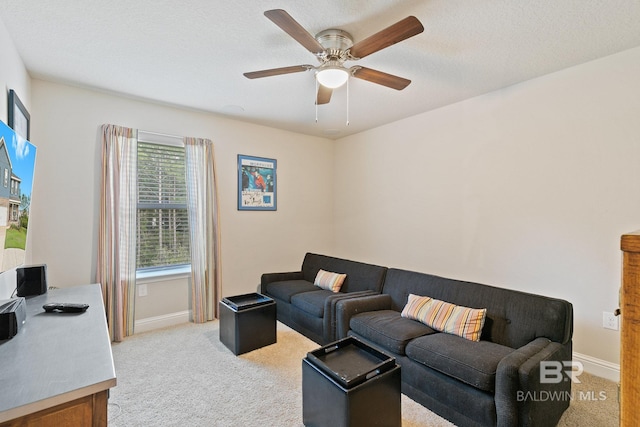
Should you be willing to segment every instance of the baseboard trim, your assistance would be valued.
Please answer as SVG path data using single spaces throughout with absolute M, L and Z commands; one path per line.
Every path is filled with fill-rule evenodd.
M 186 311 L 177 312 L 164 315 L 140 319 L 135 321 L 134 329 L 135 333 L 145 332 L 157 329 L 189 322 L 190 318 L 190 310 L 184 310 Z
M 620 382 L 620 365 L 579 353 L 573 352 L 573 360 L 583 363 L 584 371 L 590 374 L 616 382 Z

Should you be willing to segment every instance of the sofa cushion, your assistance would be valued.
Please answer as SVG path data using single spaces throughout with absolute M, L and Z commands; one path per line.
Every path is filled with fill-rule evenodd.
M 518 291 L 475 283 L 455 280 L 407 270 L 389 269 L 385 277 L 383 292 L 391 297 L 391 308 L 401 312 L 410 294 L 428 296 L 463 306 L 487 308 L 487 313 L 481 339 L 486 340 L 513 348 L 519 348 L 539 337 L 545 337 L 553 341 L 565 344 L 571 341 L 573 326 L 573 309 L 571 304 L 566 301 Z
M 266 285 L 266 290 L 267 294 L 284 301 L 290 304 L 292 296 L 302 292 L 315 291 L 319 289 L 311 283 L 305 280 L 289 280 L 287 281 L 273 282 Z
M 438 333 L 417 338 L 408 343 L 405 350 L 408 357 L 415 361 L 449 376 L 487 392 L 494 392 L 497 367 L 499 362 L 514 349 L 487 341 L 474 342 L 451 334 Z
M 313 316 L 322 318 L 324 315 L 325 302 L 329 296 L 335 294 L 331 291 L 325 290 L 319 290 L 316 286 L 314 291 L 305 292 L 294 295 L 291 298 L 291 302 L 292 306 L 296 307 L 305 312 Z
M 435 333 L 433 329 L 419 322 L 401 317 L 399 312 L 392 310 L 381 310 L 377 311 L 365 312 L 357 314 L 350 319 L 350 327 L 354 332 L 393 353 L 401 355 L 405 355 L 405 347 L 409 341 L 417 337 Z
M 402 316 L 410 319 L 419 321 L 436 330 L 453 334 L 474 341 L 479 341 L 483 326 L 485 321 L 486 309 L 476 309 L 460 306 L 428 297 L 409 294 L 407 303 L 401 313 Z
M 331 272 L 320 269 L 318 272 L 314 281 L 314 285 L 322 289 L 328 290 L 334 292 L 339 292 L 342 285 L 347 275 L 338 273 Z
M 327 271 L 339 272 L 347 275 L 343 283 L 340 291 L 344 293 L 370 290 L 380 293 L 387 269 L 388 268 L 365 263 L 311 253 L 307 253 L 304 258 L 301 270 L 303 273 L 303 278 L 312 284 L 320 269 Z

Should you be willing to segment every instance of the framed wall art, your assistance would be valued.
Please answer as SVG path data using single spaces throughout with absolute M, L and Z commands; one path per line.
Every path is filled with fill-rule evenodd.
M 25 107 L 13 89 L 11 89 L 9 93 L 8 102 L 9 102 L 8 109 L 8 124 L 14 131 L 17 135 L 27 140 L 30 140 L 30 115 Z
M 277 210 L 277 161 L 273 159 L 243 155 L 238 155 L 238 210 Z

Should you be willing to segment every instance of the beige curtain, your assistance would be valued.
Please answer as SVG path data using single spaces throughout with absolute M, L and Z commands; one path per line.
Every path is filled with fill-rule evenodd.
M 212 140 L 186 137 L 184 141 L 185 147 L 189 226 L 190 230 L 191 265 L 191 296 L 192 316 L 194 323 L 203 323 L 218 317 L 218 304 L 221 293 L 220 247 L 219 218 L 217 198 L 213 145 Z
M 137 130 L 113 125 L 102 125 L 101 130 L 102 154 L 102 181 L 97 276 L 97 281 L 101 283 L 106 310 L 110 336 L 113 341 L 120 341 L 134 332 L 134 310 L 136 263 L 136 178 L 137 152 L 136 148 Z

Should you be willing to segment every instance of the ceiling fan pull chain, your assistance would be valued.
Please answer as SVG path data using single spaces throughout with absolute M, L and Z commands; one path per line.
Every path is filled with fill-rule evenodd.
M 313 79 L 315 80 L 315 92 L 316 100 L 314 101 L 315 107 L 315 122 L 317 125 L 318 121 L 318 104 L 317 95 L 319 87 L 318 86 L 319 83 L 318 83 L 317 79 Z
M 346 126 L 349 126 L 349 78 L 346 83 L 347 85 L 347 115 Z

